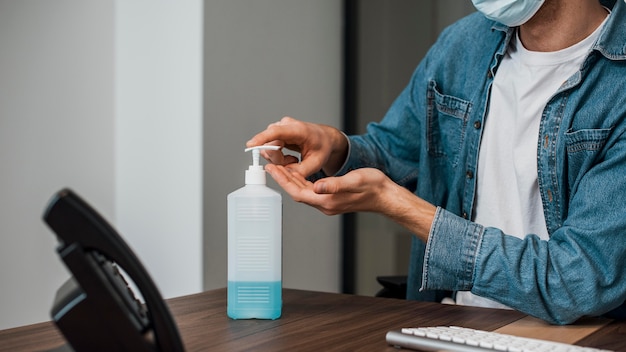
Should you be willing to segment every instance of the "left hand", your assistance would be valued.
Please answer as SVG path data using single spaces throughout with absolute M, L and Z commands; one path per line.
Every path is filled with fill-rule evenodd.
M 310 205 L 327 215 L 334 215 L 352 212 L 374 212 L 383 214 L 407 228 L 423 240 L 427 240 L 431 225 L 435 216 L 436 207 L 428 203 L 394 182 L 379 170 L 371 168 L 365 168 L 354 170 L 340 177 L 329 177 L 321 179 L 313 183 L 307 180 L 300 174 L 294 170 L 280 165 L 268 164 L 264 168 L 280 186 L 296 201 Z
M 382 195 L 387 181 L 393 183 L 380 171 L 376 169 L 360 169 L 352 171 L 342 177 L 328 177 L 313 183 L 307 180 L 296 171 L 279 165 L 268 164 L 264 167 L 273 178 L 295 201 L 307 204 L 316 208 L 327 215 L 335 215 L 349 212 L 364 211 L 377 212 L 382 206 Z

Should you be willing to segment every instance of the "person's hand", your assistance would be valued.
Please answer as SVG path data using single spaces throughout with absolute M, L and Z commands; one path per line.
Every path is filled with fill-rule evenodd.
M 301 153 L 300 163 L 296 157 L 284 154 L 280 151 L 261 151 L 261 155 L 271 163 L 289 168 L 306 177 L 323 169 L 328 174 L 335 174 L 343 163 L 347 155 L 348 144 L 344 135 L 337 129 L 330 126 L 303 122 L 289 117 L 285 117 L 278 122 L 270 124 L 266 129 L 256 135 L 246 143 L 247 148 L 266 144 L 277 145 Z
M 344 176 L 324 178 L 312 183 L 294 169 L 289 169 L 283 166 L 268 164 L 265 169 L 279 185 L 296 201 L 307 204 L 328 215 L 334 215 L 352 212 L 376 212 L 384 215 L 404 226 L 426 242 L 435 215 L 436 207 L 428 203 L 394 182 L 379 170 L 371 168 L 364 168 L 351 171 Z
M 385 188 L 385 183 L 388 179 L 383 173 L 376 169 L 362 169 L 354 170 L 341 177 L 328 177 L 313 183 L 307 180 L 303 175 L 292 169 L 288 169 L 282 166 L 269 164 L 265 168 L 271 176 L 295 201 L 307 204 L 314 207 L 328 215 L 335 215 L 349 212 L 362 211 L 378 211 L 382 200 L 381 194 Z

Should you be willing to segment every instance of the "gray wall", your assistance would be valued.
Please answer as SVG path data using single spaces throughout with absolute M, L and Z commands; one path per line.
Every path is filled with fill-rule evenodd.
M 150 0 L 0 0 L 0 219 L 0 329 L 48 320 L 54 293 L 68 275 L 54 250 L 57 241 L 40 219 L 49 197 L 61 187 L 71 186 L 93 204 L 122 233 L 144 263 L 166 297 L 225 285 L 226 194 L 243 185 L 243 173 L 249 162 L 242 149 L 247 138 L 284 114 L 336 125 L 340 118 L 341 14 L 339 1 L 217 0 L 154 1 Z M 332 291 L 338 288 L 339 217 L 326 217 L 313 210 L 284 199 L 284 269 L 286 286 Z
M 49 312 L 56 289 L 68 276 L 55 251 L 56 239 L 40 220 L 45 206 L 54 192 L 68 185 L 96 204 L 105 217 L 111 218 L 114 213 L 114 137 L 113 56 L 113 1 L 60 0 L 56 1 L 2 0 L 0 4 L 0 117 L 0 329 L 49 319 Z
M 213 0 L 205 5 L 205 39 L 204 108 L 205 114 L 204 165 L 205 169 L 204 214 L 205 288 L 223 287 L 226 283 L 226 195 L 244 185 L 244 171 L 251 162 L 250 154 L 242 152 L 247 140 L 269 124 L 287 115 L 303 120 L 329 124 L 338 127 L 341 120 L 341 25 L 342 21 L 341 0 L 266 0 L 260 1 L 238 0 Z M 339 217 L 328 217 L 307 206 L 295 203 L 283 193 L 283 260 L 284 286 L 327 291 L 339 291 L 339 252 L 340 234 Z M 278 190 L 271 180 L 268 184 Z
M 359 132 L 364 132 L 367 123 L 381 119 L 393 101 L 407 84 L 412 73 L 421 59 L 436 39 L 443 28 L 465 15 L 475 11 L 470 0 L 430 0 L 426 1 L 404 0 L 360 0 L 358 4 L 359 41 L 358 46 L 358 102 L 357 112 Z M 382 287 L 375 281 L 376 276 L 397 275 L 407 275 L 411 235 L 403 228 L 382 216 L 369 213 L 361 213 L 357 215 L 356 254 L 356 294 L 373 295 Z

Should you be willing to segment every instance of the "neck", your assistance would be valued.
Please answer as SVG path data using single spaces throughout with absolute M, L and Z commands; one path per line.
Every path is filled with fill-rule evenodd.
M 542 7 L 533 18 L 519 28 L 520 38 L 525 48 L 532 51 L 541 51 L 545 52 L 561 50 L 577 43 L 589 36 L 603 21 L 608 13 L 598 0 L 546 0 Z

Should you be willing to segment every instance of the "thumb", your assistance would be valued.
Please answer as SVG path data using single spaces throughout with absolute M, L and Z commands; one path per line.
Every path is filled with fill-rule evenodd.
M 321 179 L 314 183 L 313 187 L 313 191 L 318 194 L 335 194 L 341 192 L 341 179 L 337 177 L 326 177 L 328 178 Z

